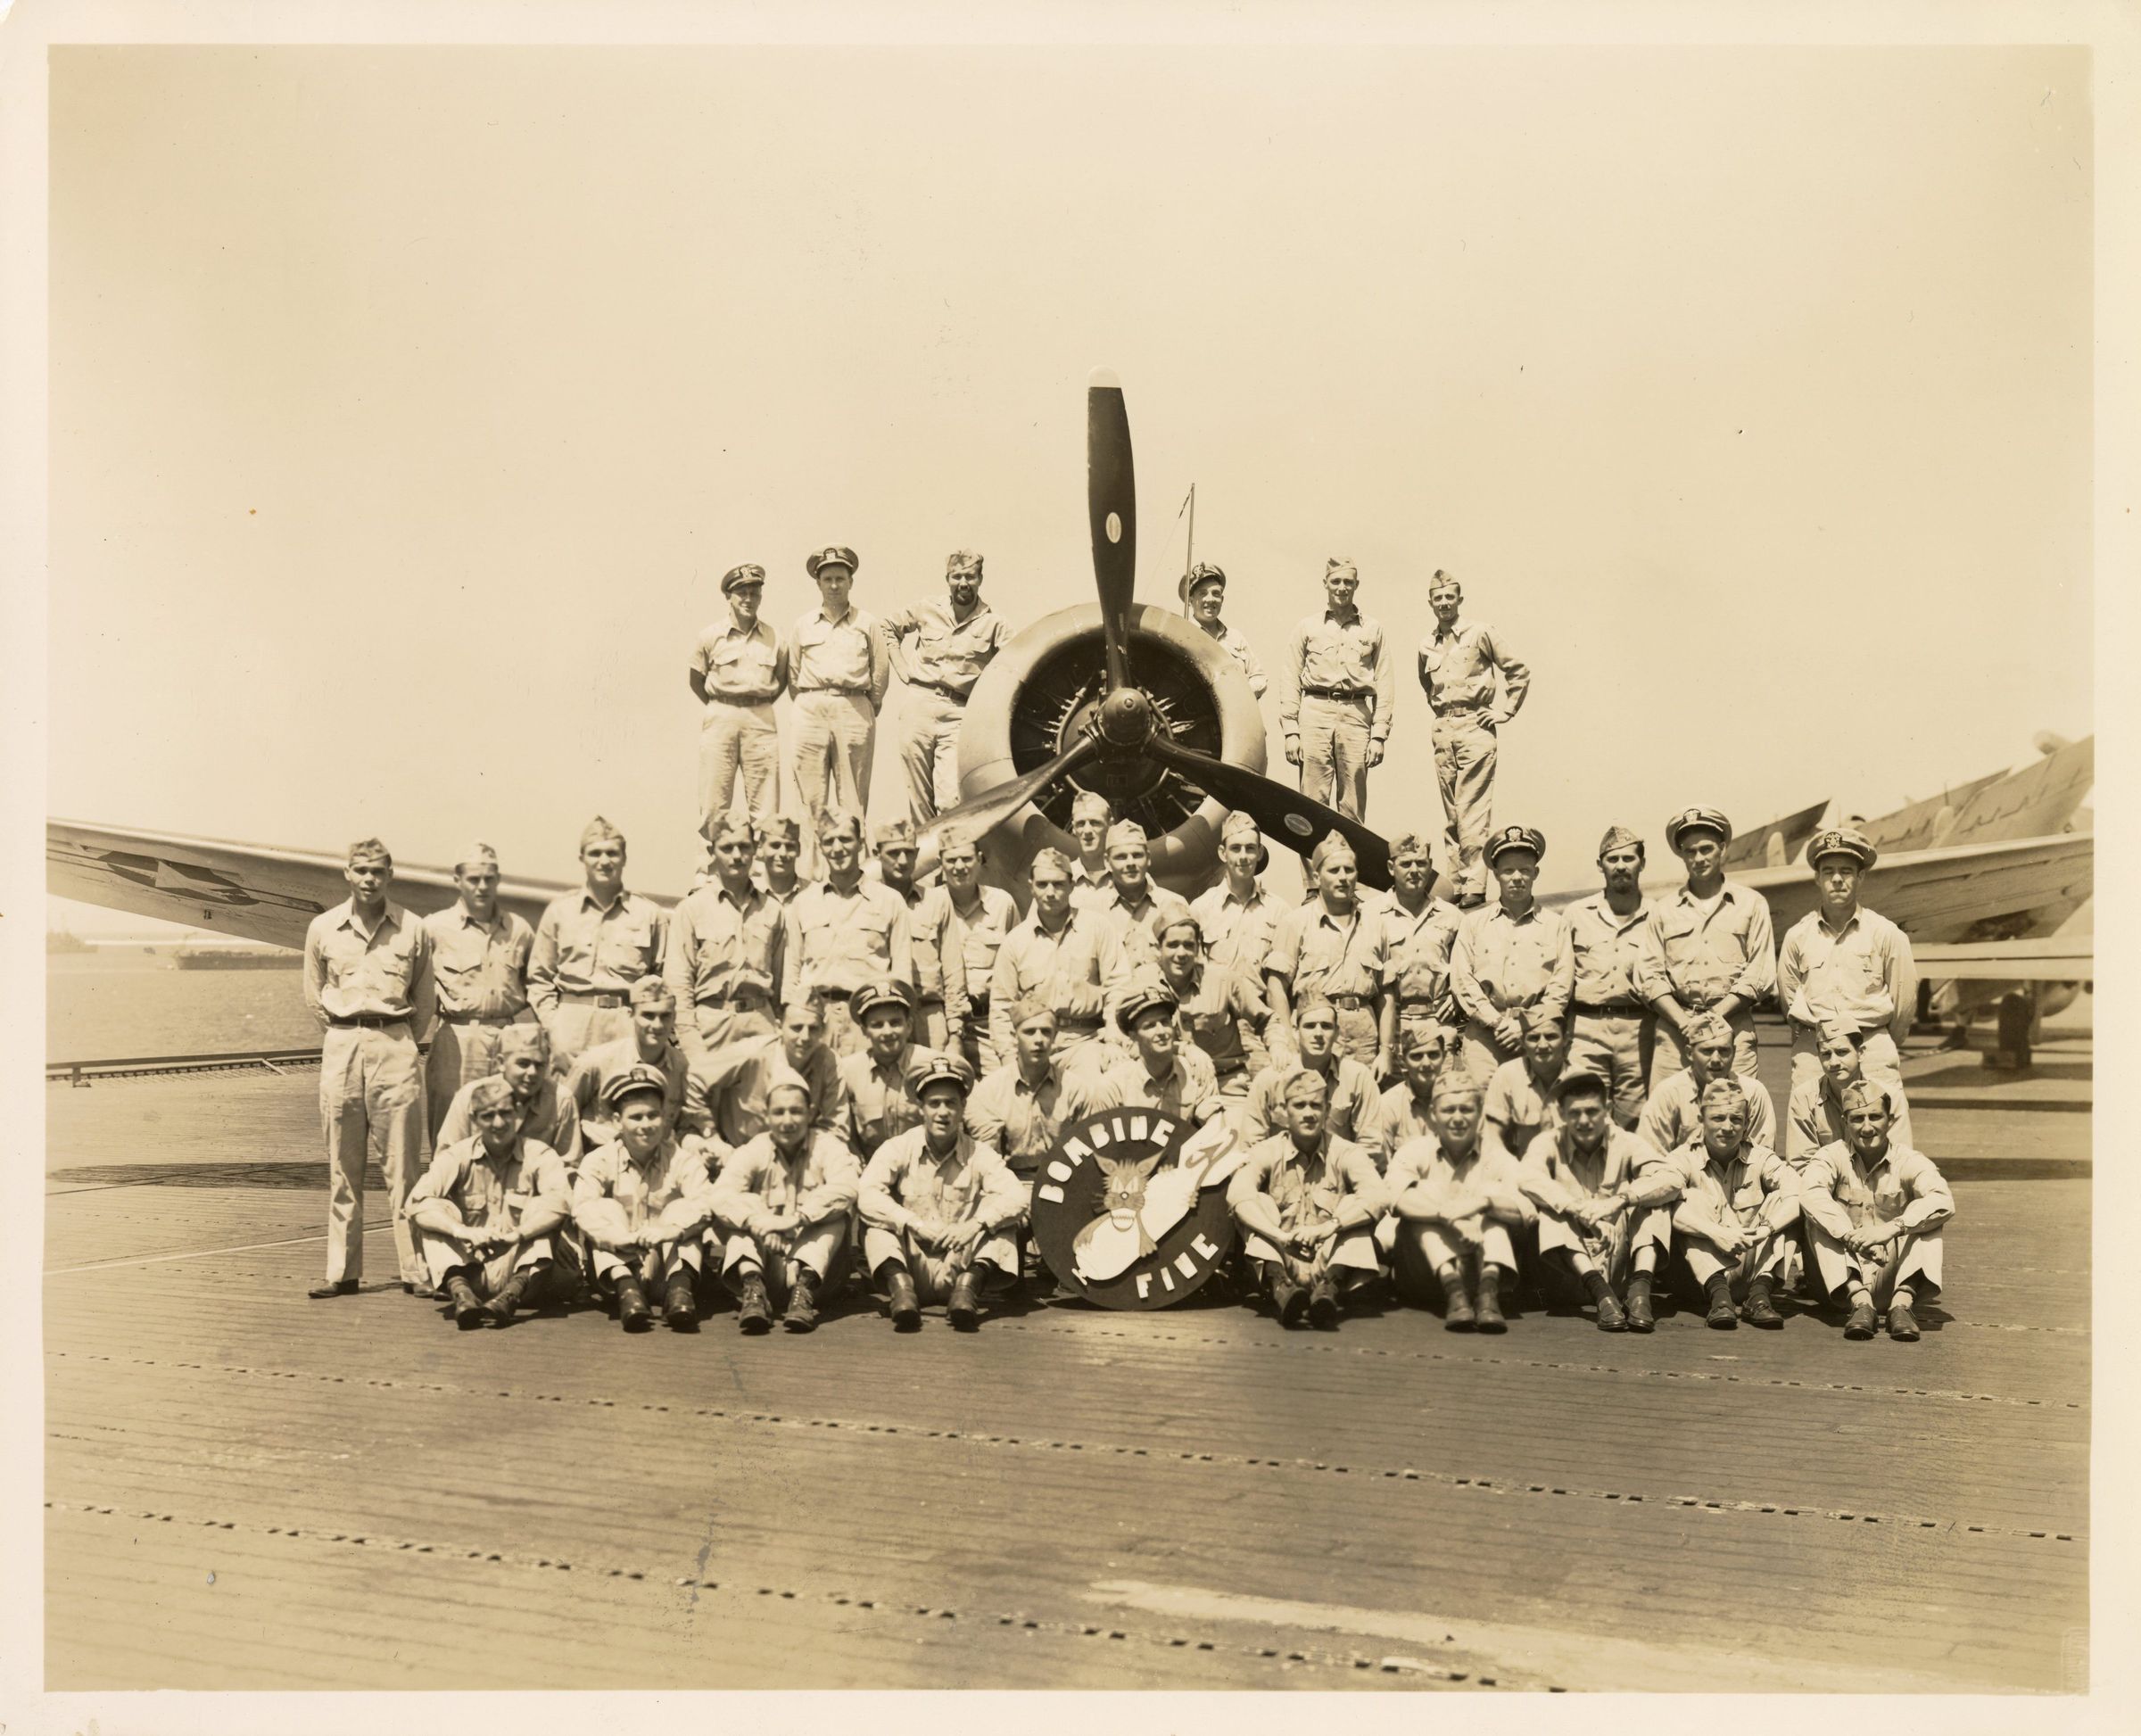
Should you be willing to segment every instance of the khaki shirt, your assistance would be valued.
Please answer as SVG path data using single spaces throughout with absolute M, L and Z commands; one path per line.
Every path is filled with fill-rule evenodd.
M 1224 880 L 1191 900 L 1190 910 L 1199 920 L 1208 959 L 1216 963 L 1236 965 L 1261 980 L 1273 930 L 1281 910 L 1259 880 L 1248 899 L 1237 896 Z
M 795 627 L 790 659 L 793 690 L 798 695 L 823 690 L 866 695 L 874 706 L 880 705 L 890 676 L 888 645 L 882 626 L 872 615 L 851 605 L 837 622 L 826 619 L 822 606 L 800 618 Z
M 894 1137 L 878 1149 L 863 1171 L 858 1186 L 857 1210 L 864 1223 L 897 1233 L 917 1217 L 952 1226 L 978 1220 L 993 1235 L 1019 1224 L 1025 1215 L 1029 1192 L 994 1147 L 962 1130 L 952 1151 L 938 1157 L 929 1149 L 926 1130 L 919 1126 Z
M 1630 1013 L 1641 1013 L 1645 998 L 1637 982 L 1650 913 L 1648 904 L 1639 900 L 1638 907 L 1624 917 L 1614 912 L 1602 891 L 1568 906 L 1566 912 L 1575 961 L 1574 1002 L 1581 1004 L 1608 1005 L 1627 1001 Z
M 1330 996 L 1360 996 L 1373 1001 L 1385 987 L 1389 959 L 1385 943 L 1386 923 L 1382 911 L 1368 913 L 1359 908 L 1344 916 L 1333 915 L 1319 898 L 1286 912 L 1277 920 L 1264 965 L 1265 974 L 1281 979 L 1293 1000 L 1317 990 Z
M 861 1171 L 852 1151 L 836 1137 L 812 1128 L 797 1153 L 782 1153 L 769 1134 L 760 1134 L 724 1161 L 714 1187 L 714 1215 L 723 1226 L 752 1234 L 761 1233 L 767 1219 L 793 1212 L 806 1228 L 848 1214 L 855 1207 Z
M 667 1043 L 657 1062 L 645 1062 L 639 1054 L 636 1035 L 631 1035 L 589 1048 L 576 1058 L 566 1080 L 566 1092 L 572 1101 L 590 1145 L 613 1139 L 617 1123 L 616 1109 L 601 1101 L 602 1091 L 615 1079 L 640 1065 L 653 1065 L 663 1076 L 665 1110 L 671 1130 L 709 1131 L 713 1123 L 699 1089 L 690 1081 L 687 1058 L 675 1042 Z
M 1751 1229 L 1765 1219 L 1778 1228 L 1798 1218 L 1801 1186 L 1798 1176 L 1769 1148 L 1747 1140 L 1732 1158 L 1714 1162 L 1699 1135 L 1666 1155 L 1682 1188 L 1674 1218 L 1674 1228 L 1711 1240 L 1718 1228 Z
M 1385 960 L 1385 980 L 1393 987 L 1406 970 L 1417 965 L 1426 965 L 1446 981 L 1450 960 L 1462 913 L 1451 902 L 1429 896 L 1418 913 L 1408 911 L 1393 895 L 1378 902 L 1373 911 L 1380 924 L 1380 938 Z
M 940 1002 L 949 1021 L 963 1024 L 969 1009 L 963 949 L 952 934 L 948 895 L 940 885 L 913 892 L 907 899 L 919 1003 Z
M 798 1071 L 789 1063 L 779 1031 L 729 1045 L 715 1058 L 705 1090 L 705 1106 L 721 1141 L 735 1148 L 765 1132 L 767 1094 L 774 1084 L 798 1078 L 811 1092 L 810 1126 L 844 1138 L 849 1128 L 850 1104 L 834 1052 L 822 1042 L 814 1048 Z
M 1176 1026 L 1183 1037 L 1208 1057 L 1218 1078 L 1224 1079 L 1246 1071 L 1253 1077 L 1269 1062 L 1261 1034 L 1268 1017 L 1268 1006 L 1256 982 L 1245 971 L 1206 962 L 1199 966 L 1196 982 L 1186 994 L 1178 984 L 1169 983 L 1179 998 Z
M 1326 1128 L 1334 1137 L 1364 1143 L 1372 1137 L 1379 1104 L 1376 1077 L 1366 1065 L 1348 1056 L 1333 1055 L 1324 1075 L 1328 1082 Z M 1243 1121 L 1244 1138 L 1253 1143 L 1285 1130 L 1280 1085 L 1292 1068 L 1268 1067 L 1252 1082 Z
M 980 885 L 977 907 L 970 913 L 960 913 L 948 890 L 940 886 L 931 889 L 929 898 L 942 900 L 944 906 L 941 946 L 947 961 L 955 951 L 959 957 L 967 1004 L 962 1015 L 971 1020 L 975 997 L 987 997 L 996 958 L 1002 943 L 1021 919 L 1017 904 L 1009 893 L 996 886 Z M 919 928 L 922 922 L 919 913 L 915 919 Z
M 1941 1227 L 1955 1213 L 1953 1194 L 1935 1164 L 1920 1152 L 1890 1144 L 1882 1156 L 1869 1162 L 1841 1140 L 1824 1146 L 1809 1161 L 1800 1177 L 1800 1199 L 1806 1217 L 1839 1238 L 1867 1224 L 1900 1222 L 1905 1230 L 1921 1234 Z
M 1140 1056 L 1111 1062 L 1103 1068 L 1083 1070 L 1065 1084 L 1059 1104 L 1065 1122 L 1118 1109 L 1151 1110 L 1194 1126 L 1221 1108 L 1211 1063 L 1200 1049 L 1178 1050 L 1168 1071 L 1154 1080 Z
M 846 1133 L 850 1146 L 865 1160 L 887 1140 L 920 1124 L 921 1106 L 905 1084 L 905 1070 L 918 1058 L 938 1055 L 938 1051 L 911 1042 L 889 1067 L 880 1065 L 870 1051 L 843 1056 L 839 1062 L 840 1079 L 849 1100 L 849 1117 Z
M 1775 975 L 1778 998 L 1789 1018 L 1804 1026 L 1831 1019 L 1849 1022 L 1864 1033 L 1886 1028 L 1900 1045 L 1916 1012 L 1917 972 L 1908 936 L 1890 920 L 1861 907 L 1839 931 L 1831 929 L 1817 908 L 1798 921 L 1786 933 Z
M 1371 699 L 1370 739 L 1378 744 L 1387 740 L 1393 717 L 1394 683 L 1381 625 L 1357 609 L 1349 620 L 1338 621 L 1327 609 L 1304 617 L 1294 627 L 1282 666 L 1282 687 L 1279 710 L 1283 734 L 1298 736 L 1300 709 L 1303 689 L 1340 690 L 1349 696 L 1364 696 Z
M 755 989 L 771 1002 L 780 988 L 784 955 L 783 906 L 754 887 L 740 901 L 716 880 L 693 889 L 671 913 L 662 976 L 679 1006 L 679 1024 L 696 1023 L 699 1003 L 718 1003 L 741 990 Z
M 439 1013 L 460 1016 L 510 1019 L 527 1008 L 526 975 L 534 931 L 518 913 L 498 909 L 488 922 L 477 921 L 459 903 L 421 919 L 430 939 Z
M 1054 1147 L 1065 1118 L 1060 1108 L 1063 1086 L 1061 1074 L 1052 1064 L 1038 1086 L 1028 1084 L 1014 1061 L 985 1075 L 977 1084 L 965 1106 L 964 1125 L 973 1138 L 999 1151 L 1018 1174 L 1029 1178 Z
M 566 994 L 613 994 L 625 996 L 635 981 L 659 970 L 667 934 L 668 913 L 650 899 L 624 889 L 608 905 L 599 905 L 591 892 L 583 888 L 555 898 L 545 909 L 536 929 L 528 967 L 528 998 L 540 1015 L 554 1012 Z
M 772 702 L 789 688 L 790 659 L 772 627 L 761 618 L 747 632 L 738 628 L 732 617 L 707 627 L 695 649 L 691 667 L 701 675 L 709 701 L 735 705 L 756 705 Z
M 1505 1152 L 1492 1152 L 1484 1141 L 1467 1152 L 1452 1155 L 1445 1151 L 1437 1137 L 1411 1140 L 1393 1153 L 1384 1177 L 1393 1208 L 1400 1216 L 1418 1221 L 1452 1222 L 1484 1214 L 1510 1224 L 1534 1222 L 1537 1211 L 1522 1189 L 1518 1160 Z
M 523 1117 L 518 1135 L 525 1141 L 550 1148 L 569 1173 L 577 1167 L 584 1149 L 576 1108 L 557 1076 L 545 1071 L 529 1100 L 514 1099 L 513 1106 Z M 483 1081 L 471 1080 L 456 1089 L 434 1143 L 438 1150 L 478 1137 L 471 1099 L 475 1086 Z
M 955 618 L 948 599 L 934 599 L 895 612 L 884 621 L 884 630 L 895 643 L 912 638 L 914 644 L 906 653 L 906 665 L 913 682 L 951 689 L 955 697 L 964 699 L 988 664 L 1012 636 L 1008 624 L 986 604 L 979 604 L 963 623 Z
M 714 1153 L 701 1141 L 671 1136 L 643 1160 L 635 1159 L 621 1140 L 600 1145 L 586 1155 L 573 1183 L 573 1220 L 599 1246 L 616 1246 L 647 1240 L 691 1236 L 712 1221 L 715 1202 L 707 1168 Z
M 1575 971 L 1573 946 L 1567 922 L 1557 913 L 1535 905 L 1521 917 L 1510 917 L 1498 902 L 1465 913 L 1451 952 L 1450 990 L 1463 1013 L 1482 1025 L 1494 1027 L 1507 1011 L 1537 1005 L 1565 1018 L 1573 991 Z
M 1438 716 L 1450 709 L 1492 709 L 1498 669 L 1501 678 L 1504 719 L 1516 716 L 1525 701 L 1531 677 L 1528 666 L 1514 657 L 1504 641 L 1486 623 L 1460 623 L 1446 634 L 1438 629 L 1421 641 L 1418 654 L 1418 676 L 1432 709 Z
M 1672 1152 L 1701 1135 L 1700 1089 L 1692 1069 L 1684 1069 L 1664 1080 L 1650 1094 L 1637 1126 L 1641 1137 L 1662 1152 Z M 1747 1137 L 1749 1143 L 1774 1151 L 1778 1148 L 1778 1122 L 1773 1099 L 1766 1087 L 1750 1075 L 1734 1075 L 1748 1098 L 1750 1110 Z
M 840 893 L 828 882 L 813 883 L 800 890 L 784 913 L 782 1002 L 816 988 L 856 991 L 885 977 L 913 986 L 916 977 L 909 908 L 905 899 L 880 881 L 864 877 L 847 893 Z
M 1727 879 L 1715 907 L 1706 913 L 1685 886 L 1654 905 L 1645 928 L 1645 951 L 1637 971 L 1638 988 L 1646 999 L 1655 1003 L 1670 993 L 1695 1010 L 1705 1010 L 1729 994 L 1753 1004 L 1768 995 L 1775 982 L 1775 948 L 1767 902 L 1757 893 Z
M 1315 1151 L 1303 1156 L 1289 1131 L 1260 1141 L 1246 1153 L 1228 1184 L 1228 1207 L 1240 1219 L 1244 1208 L 1260 1203 L 1288 1235 L 1307 1224 L 1334 1220 L 1342 1231 L 1374 1223 L 1389 1207 L 1385 1184 L 1368 1152 L 1343 1137 L 1322 1136 Z
M 348 900 L 310 920 L 303 948 L 302 991 L 307 1004 L 324 1029 L 333 1018 L 372 1017 L 407 1021 L 417 1041 L 426 1040 L 434 1022 L 436 996 L 431 938 L 420 922 L 408 911 L 389 902 L 369 930 Z
M 442 1141 L 427 1168 L 409 1192 L 404 1210 L 413 1221 L 422 1222 L 419 1208 L 429 1200 L 452 1204 L 467 1228 L 475 1232 L 544 1234 L 565 1219 L 570 1207 L 570 1185 L 558 1152 L 523 1133 L 517 1135 L 511 1152 L 502 1160 L 491 1155 L 479 1135 Z
M 1268 688 L 1268 681 L 1261 662 L 1243 634 L 1230 624 L 1221 622 L 1219 633 L 1207 635 L 1236 662 L 1248 682 L 1253 697 L 1261 699 Z
M 990 1031 L 992 1045 L 1000 1055 L 1015 1054 L 1015 1031 L 1011 1009 L 1021 998 L 1035 998 L 1056 1009 L 1060 1023 L 1075 1029 L 1096 1030 L 1104 1006 L 1106 988 L 1116 978 L 1119 949 L 1112 937 L 1095 915 L 1072 908 L 1061 929 L 1052 932 L 1041 927 L 1037 911 L 1030 912 L 1005 938 L 998 950 L 990 981 Z
M 1558 1126 L 1558 1116 L 1551 1091 L 1559 1073 L 1542 1082 L 1533 1074 L 1525 1057 L 1520 1054 L 1497 1067 L 1484 1095 L 1482 1116 L 1484 1128 L 1497 1135 L 1504 1147 L 1513 1155 L 1522 1158 L 1540 1131 Z
M 1565 1127 L 1533 1142 L 1518 1170 L 1519 1186 L 1537 1209 L 1566 1214 L 1598 1198 L 1624 1189 L 1632 1209 L 1657 1204 L 1678 1196 L 1682 1183 L 1667 1156 L 1642 1139 L 1608 1122 L 1605 1137 L 1598 1150 L 1587 1153 L 1579 1148 Z

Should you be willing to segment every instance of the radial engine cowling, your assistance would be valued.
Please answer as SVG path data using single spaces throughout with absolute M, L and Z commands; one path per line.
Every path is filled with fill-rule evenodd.
M 1043 765 L 1073 742 L 1093 715 L 1105 690 L 1104 641 L 1098 605 L 1086 602 L 1052 613 L 1022 632 L 999 651 L 972 690 L 960 733 L 958 767 L 963 798 L 972 798 Z M 1017 889 L 1033 853 L 1048 846 L 1076 855 L 1067 824 L 1076 791 L 1093 789 L 1106 798 L 1118 818 L 1137 821 L 1151 839 L 1153 874 L 1163 885 L 1191 897 L 1216 877 L 1218 833 L 1227 808 L 1172 772 L 1139 755 L 1096 760 L 1076 770 L 1037 804 L 1028 804 L 990 834 L 987 847 L 990 879 Z M 1162 726 L 1185 746 L 1261 773 L 1266 764 L 1265 730 L 1257 703 L 1236 662 L 1181 614 L 1144 604 L 1129 609 L 1128 680 L 1148 696 Z

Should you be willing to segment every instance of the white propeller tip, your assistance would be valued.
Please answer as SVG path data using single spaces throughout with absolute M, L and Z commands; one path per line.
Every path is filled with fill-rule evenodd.
M 1120 379 L 1112 369 L 1104 368 L 1092 369 L 1088 377 L 1088 390 L 1112 389 L 1120 390 Z

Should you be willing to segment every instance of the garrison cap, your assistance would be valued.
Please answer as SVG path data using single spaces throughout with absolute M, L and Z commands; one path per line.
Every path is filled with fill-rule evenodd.
M 738 839 L 748 844 L 755 842 L 756 837 L 751 820 L 746 814 L 726 814 L 711 816 L 703 830 L 709 845 L 715 845 L 731 839 Z
M 1617 823 L 1609 827 L 1601 838 L 1598 853 L 1600 858 L 1616 850 L 1633 847 L 1640 853 L 1644 849 L 1643 839 L 1630 828 Z
M 1120 845 L 1135 845 L 1149 847 L 1149 838 L 1145 829 L 1136 822 L 1125 820 L 1112 824 L 1105 835 L 1105 847 L 1110 852 Z
M 1433 573 L 1429 581 L 1428 589 L 1431 595 L 1437 589 L 1447 586 L 1461 590 L 1461 584 L 1457 576 L 1443 569 L 1438 568 Z
M 1690 831 L 1705 830 L 1715 832 L 1723 842 L 1729 843 L 1733 834 L 1729 818 L 1720 811 L 1713 807 L 1691 806 L 1674 815 L 1665 823 L 1665 834 L 1668 847 L 1678 850 L 1682 837 Z
M 1320 839 L 1310 852 L 1309 862 L 1312 872 L 1319 872 L 1331 856 L 1342 852 L 1358 861 L 1358 853 L 1350 840 L 1342 831 L 1331 831 Z
M 1447 1057 L 1460 1046 L 1459 1035 L 1450 1027 L 1437 1023 L 1410 1025 L 1401 1029 L 1399 1046 L 1401 1057 L 1421 1049 Z
M 815 834 L 820 842 L 852 832 L 859 845 L 864 835 L 864 823 L 860 815 L 840 809 L 829 807 L 822 812 L 816 821 Z
M 509 1106 L 514 1099 L 509 1083 L 499 1075 L 489 1075 L 474 1081 L 469 1088 L 469 1107 L 472 1112 Z
M 377 837 L 368 837 L 351 843 L 346 854 L 346 863 L 352 866 L 361 861 L 378 860 L 391 868 L 392 863 L 391 850 Z
M 947 557 L 947 576 L 969 574 L 980 578 L 983 574 L 984 558 L 980 553 L 962 548 Z
M 1343 558 L 1333 557 L 1327 558 L 1325 577 L 1344 576 L 1358 579 L 1357 565 L 1352 560 Z
M 747 563 L 732 568 L 723 577 L 720 583 L 720 591 L 725 595 L 752 585 L 761 586 L 766 582 L 764 567 L 755 563 Z
M 464 845 L 453 859 L 452 866 L 457 871 L 473 864 L 486 864 L 494 869 L 498 868 L 498 858 L 494 848 L 487 843 L 477 841 Z
M 624 835 L 604 817 L 599 814 L 588 823 L 580 838 L 579 847 L 583 852 L 593 842 L 613 841 L 622 847 L 625 842 Z
M 1603 1097 L 1609 1095 L 1608 1080 L 1592 1066 L 1579 1064 L 1564 1071 L 1555 1084 L 1552 1093 L 1558 1101 L 1577 1091 L 1591 1091 Z
M 500 1031 L 498 1044 L 500 1059 L 511 1059 L 523 1054 L 545 1058 L 550 1052 L 550 1045 L 548 1032 L 541 1024 L 530 1021 L 508 1024 Z
M 1816 1021 L 1817 1042 L 1824 1044 L 1836 1040 L 1848 1041 L 1856 1047 L 1862 1046 L 1860 1028 L 1851 1021 L 1835 1018 L 1827 1018 Z
M 1071 808 L 1072 823 L 1095 814 L 1105 823 L 1112 820 L 1112 810 L 1105 798 L 1095 791 L 1081 789 L 1074 798 Z
M 1862 868 L 1871 868 L 1878 858 L 1878 852 L 1872 841 L 1855 827 L 1827 828 L 1815 835 L 1807 847 L 1806 858 L 1810 867 L 1817 864 L 1824 856 L 1841 855 L 1854 858 Z
M 895 1007 L 903 1012 L 912 1013 L 913 996 L 906 985 L 896 980 L 887 979 L 871 983 L 852 996 L 849 1011 L 858 1023 L 873 1012 L 887 1007 Z
M 843 566 L 852 575 L 859 566 L 858 558 L 852 549 L 839 545 L 829 545 L 810 554 L 805 563 L 806 573 L 815 580 L 823 567 L 829 565 Z
M 904 1074 L 905 1087 L 917 1100 L 933 1084 L 948 1082 L 956 1086 L 963 1097 L 971 1093 L 974 1080 L 973 1071 L 963 1058 L 931 1050 L 923 1052 L 909 1062 Z
M 915 829 L 911 820 L 902 817 L 881 823 L 873 830 L 872 841 L 873 847 L 880 849 L 889 846 L 904 845 L 908 847 L 914 847 L 916 843 Z
M 1550 1004 L 1533 1004 L 1517 1010 L 1517 1016 L 1522 1029 L 1528 1033 L 1551 1023 L 1566 1031 L 1568 1024 L 1567 1014 Z
M 1060 1015 L 1055 1007 L 1037 996 L 1023 996 L 1013 1003 L 1010 1010 L 1010 1021 L 1013 1032 L 1034 1019 L 1046 1017 L 1054 1023 L 1060 1023 Z
M 1215 583 L 1224 591 L 1228 583 L 1227 575 L 1221 568 L 1211 563 L 1199 563 L 1186 573 L 1178 583 L 1178 594 L 1186 602 L 1199 587 L 1208 583 Z
M 1705 1011 L 1690 1019 L 1683 1027 L 1683 1033 L 1690 1046 L 1698 1047 L 1717 1045 L 1730 1045 L 1736 1042 L 1736 1036 L 1728 1021 L 1716 1013 Z
M 1533 828 L 1513 825 L 1500 829 L 1490 837 L 1484 847 L 1485 859 L 1491 866 L 1504 853 L 1512 849 L 1527 849 L 1537 858 L 1542 859 L 1545 850 L 1545 840 L 1542 832 Z
M 1409 831 L 1397 836 L 1391 841 L 1390 856 L 1393 864 L 1401 855 L 1418 855 L 1426 859 L 1432 866 L 1433 852 L 1431 842 L 1423 831 Z
M 606 1106 L 617 1107 L 628 1097 L 649 1091 L 666 1102 L 667 1082 L 660 1071 L 643 1063 L 636 1063 L 607 1082 L 601 1088 L 600 1100 Z
M 774 1095 L 784 1092 L 793 1092 L 802 1096 L 807 1108 L 813 1097 L 812 1087 L 806 1079 L 783 1063 L 773 1069 L 765 1089 L 765 1096 L 769 1108 Z
M 1451 1067 L 1437 1074 L 1430 1089 L 1430 1107 L 1435 1106 L 1446 1101 L 1467 1099 L 1476 1103 L 1484 1100 L 1484 1087 L 1475 1074 L 1461 1067 Z
M 672 1011 L 675 1009 L 675 999 L 667 984 L 661 977 L 650 974 L 634 980 L 629 992 L 629 1003 L 633 1009 L 647 1008 Z
M 1843 1109 L 1872 1106 L 1878 1104 L 1885 1112 L 1893 1108 L 1888 1089 L 1879 1082 L 1860 1079 L 1845 1087 L 1839 1095 Z
M 1729 1096 L 1729 1100 L 1738 1104 L 1743 1110 L 1751 1113 L 1751 1101 L 1742 1081 L 1736 1074 L 1728 1073 L 1714 1077 L 1704 1085 L 1699 1095 L 1699 1104 L 1706 1105 L 1715 1097 Z
M 767 820 L 760 835 L 762 840 L 779 837 L 792 844 L 800 845 L 800 828 L 798 820 L 793 815 L 779 815 Z
M 1260 873 L 1269 865 L 1269 852 L 1255 819 L 1244 810 L 1230 810 L 1221 823 L 1219 834 L 1219 842 L 1223 845 L 1238 837 L 1246 836 L 1255 840 L 1259 846 L 1260 856 L 1257 870 Z
M 1135 986 L 1125 995 L 1118 1009 L 1117 1022 L 1120 1029 L 1127 1035 L 1132 1033 L 1137 1021 L 1145 1013 L 1156 1009 L 1164 1009 L 1171 1014 L 1179 1007 L 1179 1001 L 1173 990 L 1161 982 L 1148 980 Z

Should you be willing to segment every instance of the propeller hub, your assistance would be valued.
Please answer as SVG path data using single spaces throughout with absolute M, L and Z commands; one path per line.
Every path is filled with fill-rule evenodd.
M 1104 741 L 1115 748 L 1140 748 L 1152 736 L 1154 722 L 1151 702 L 1140 690 L 1126 686 L 1119 688 L 1104 700 L 1098 711 L 1098 728 Z

